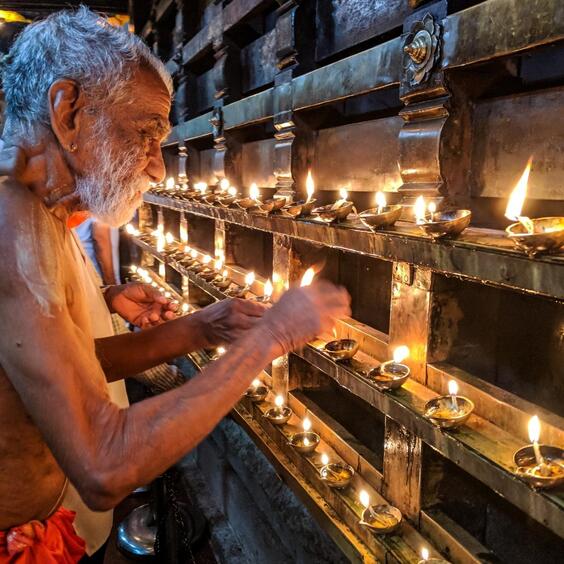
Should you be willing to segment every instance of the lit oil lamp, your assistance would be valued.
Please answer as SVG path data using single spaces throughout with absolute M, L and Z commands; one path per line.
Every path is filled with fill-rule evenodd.
M 221 274 L 217 276 L 213 281 L 214 285 L 218 287 L 219 289 L 223 290 L 227 290 L 233 281 L 229 277 L 228 269 L 224 269 Z
M 345 189 L 340 189 L 340 199 L 333 204 L 328 205 L 315 208 L 312 213 L 318 217 L 321 220 L 327 223 L 330 223 L 344 220 L 350 214 L 354 207 L 354 203 L 348 200 L 348 191 Z
M 519 449 L 514 455 L 514 461 L 517 467 L 516 474 L 522 479 L 534 487 L 541 489 L 547 489 L 555 487 L 564 483 L 564 449 L 554 446 L 539 444 L 541 426 L 539 418 L 535 415 L 530 419 L 528 427 L 529 437 L 532 444 Z
M 364 211 L 359 214 L 359 218 L 364 225 L 373 230 L 382 229 L 393 226 L 400 217 L 402 213 L 402 205 L 394 205 L 388 206 L 384 192 L 378 191 L 376 194 L 376 208 L 372 208 Z
M 305 287 L 311 285 L 314 279 L 316 273 L 315 272 L 314 268 L 310 267 L 304 273 L 300 282 L 300 287 Z
M 270 303 L 272 298 L 273 288 L 272 282 L 268 279 L 264 286 L 264 291 L 263 296 L 258 297 L 257 296 L 256 301 L 263 303 Z
M 208 184 L 205 182 L 199 182 L 195 184 L 194 183 L 194 188 L 193 199 L 202 200 L 207 196 L 208 192 Z
M 239 199 L 234 202 L 240 207 L 245 210 L 251 209 L 256 207 L 262 204 L 260 197 L 260 192 L 256 183 L 252 183 L 249 188 L 249 197 Z
M 380 505 L 371 505 L 369 494 L 365 490 L 361 490 L 359 496 L 361 505 L 365 508 L 363 512 L 360 524 L 369 528 L 373 531 L 379 534 L 388 534 L 394 532 L 400 525 L 402 521 L 402 515 L 399 509 L 393 506 L 384 504 Z
M 337 339 L 336 329 L 333 329 L 333 334 L 335 339 L 325 344 L 324 350 L 333 360 L 340 361 L 348 360 L 354 357 L 354 355 L 358 352 L 359 344 L 355 339 Z
M 191 266 L 197 262 L 198 252 L 194 249 L 192 249 L 188 246 L 184 246 L 184 256 L 178 260 L 183 266 L 187 267 Z
M 170 177 L 166 180 L 164 192 L 167 193 L 165 194 L 171 196 L 174 194 L 175 190 L 175 181 L 173 177 Z
M 258 379 L 254 379 L 250 386 L 245 393 L 245 396 L 253 402 L 260 402 L 264 400 L 268 394 L 268 388 Z
M 163 253 L 165 249 L 166 243 L 166 239 L 164 235 L 160 232 L 158 232 L 158 234 L 156 238 L 156 249 L 158 253 Z
M 374 384 L 378 387 L 385 390 L 396 389 L 402 386 L 409 376 L 410 370 L 408 366 L 401 362 L 409 356 L 409 348 L 404 345 L 395 348 L 393 355 L 393 360 L 387 361 L 383 363 L 379 366 L 373 369 L 368 373 L 368 377 L 373 380 Z
M 125 226 L 125 230 L 128 235 L 134 236 L 136 237 L 140 235 L 140 231 L 134 227 L 134 226 L 129 223 Z
M 200 277 L 211 280 L 215 276 L 215 272 L 211 268 L 212 257 L 209 255 L 205 255 L 202 260 L 202 268 L 198 269 L 198 273 Z
M 268 409 L 265 413 L 265 417 L 269 420 L 276 425 L 285 425 L 292 415 L 292 411 L 290 407 L 284 405 L 284 400 L 282 396 L 278 395 L 275 399 L 275 406 Z
M 425 416 L 435 424 L 442 428 L 449 429 L 455 428 L 465 423 L 474 409 L 474 403 L 469 399 L 463 396 L 458 396 L 458 383 L 454 380 L 450 380 L 448 383 L 449 394 L 434 398 L 425 404 Z
M 289 441 L 291 446 L 295 448 L 300 453 L 306 455 L 312 454 L 320 443 L 320 436 L 311 430 L 312 425 L 310 419 L 305 417 L 302 424 L 303 428 L 303 432 L 300 432 L 293 434 Z
M 190 268 L 191 271 L 198 274 L 203 272 L 209 270 L 209 265 L 212 259 L 210 255 L 206 255 L 202 258 L 202 262 L 196 261 L 195 264 L 194 262 Z
M 525 251 L 528 255 L 533 256 L 540 254 L 557 252 L 564 247 L 564 217 L 547 217 L 532 219 L 521 215 L 527 192 L 528 179 L 532 163 L 531 157 L 520 179 L 512 192 L 504 215 L 509 219 L 517 222 L 510 225 L 506 228 L 507 235 L 519 249 Z
M 218 200 L 219 204 L 224 207 L 228 207 L 232 205 L 236 201 L 237 197 L 237 189 L 233 186 L 229 186 L 225 193 L 221 194 Z
M 448 236 L 455 237 L 461 234 L 470 224 L 472 215 L 470 210 L 436 211 L 436 203 L 430 202 L 427 207 L 423 196 L 419 196 L 416 200 L 414 207 L 414 212 L 417 224 L 422 231 L 434 239 Z
M 252 271 L 245 276 L 244 282 L 245 284 L 243 287 L 237 286 L 232 289 L 229 293 L 230 297 L 246 298 L 253 285 L 255 281 L 255 273 Z
M 421 551 L 421 555 L 422 559 L 417 564 L 450 564 L 450 562 L 444 559 L 435 557 L 430 558 L 430 554 L 428 549 L 424 547 Z
M 354 475 L 354 469 L 349 465 L 343 462 L 330 462 L 328 455 L 323 453 L 321 457 L 322 466 L 320 470 L 320 478 L 328 487 L 336 489 L 344 489 L 349 485 Z
M 314 182 L 312 177 L 311 170 L 308 170 L 306 181 L 307 200 L 302 200 L 288 204 L 283 209 L 284 213 L 288 214 L 294 218 L 308 216 L 311 214 L 317 200 L 312 198 L 315 190 Z

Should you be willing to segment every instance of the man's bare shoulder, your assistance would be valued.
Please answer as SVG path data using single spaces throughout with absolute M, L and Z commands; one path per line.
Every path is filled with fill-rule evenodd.
M 0 254 L 4 257 L 7 267 L 0 278 L 0 289 L 5 290 L 31 290 L 37 300 L 44 304 L 46 299 L 53 300 L 61 305 L 60 297 L 55 298 L 54 292 L 47 292 L 48 285 L 57 285 L 61 278 L 62 242 L 61 235 L 64 229 L 62 222 L 52 214 L 38 196 L 31 192 L 28 187 L 9 177 L 0 177 Z M 26 283 L 20 287 L 22 282 Z

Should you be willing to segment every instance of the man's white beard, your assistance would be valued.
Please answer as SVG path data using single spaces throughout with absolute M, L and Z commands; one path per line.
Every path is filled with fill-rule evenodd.
M 99 141 L 91 160 L 93 170 L 82 176 L 76 178 L 76 191 L 85 209 L 102 222 L 114 227 L 118 227 L 128 222 L 142 201 L 141 194 L 147 190 L 149 183 L 149 177 L 144 173 L 134 173 L 135 168 L 140 159 L 141 152 L 140 148 L 133 148 L 124 153 L 113 150 L 108 132 L 98 136 Z

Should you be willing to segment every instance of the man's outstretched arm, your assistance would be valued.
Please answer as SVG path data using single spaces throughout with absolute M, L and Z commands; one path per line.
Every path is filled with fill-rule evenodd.
M 204 348 L 209 348 L 232 342 L 259 321 L 265 310 L 265 306 L 259 303 L 236 299 L 219 302 L 194 313 L 139 332 L 120 335 L 96 340 L 96 353 L 108 381 L 112 381 L 137 374 L 147 369 L 187 353 Z

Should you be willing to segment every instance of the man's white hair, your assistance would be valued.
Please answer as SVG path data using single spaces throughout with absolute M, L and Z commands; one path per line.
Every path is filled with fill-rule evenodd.
M 76 10 L 67 10 L 58 12 L 25 28 L 18 37 L 3 62 L 2 80 L 6 104 L 5 113 L 5 134 L 11 137 L 25 134 L 31 135 L 37 130 L 37 126 L 50 126 L 48 90 L 54 82 L 60 79 L 70 79 L 77 83 L 87 98 L 89 107 L 95 110 L 116 102 L 122 97 L 130 94 L 126 86 L 135 69 L 142 67 L 153 69 L 162 79 L 172 95 L 172 79 L 163 64 L 138 37 L 124 29 L 113 26 L 104 18 L 83 6 Z

